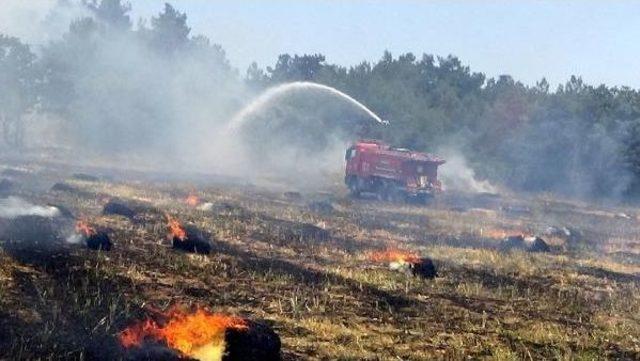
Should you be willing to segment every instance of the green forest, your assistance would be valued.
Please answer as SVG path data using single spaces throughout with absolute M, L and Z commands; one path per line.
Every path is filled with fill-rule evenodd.
M 395 145 L 432 152 L 444 147 L 454 147 L 464 155 L 478 176 L 517 190 L 553 192 L 571 196 L 633 200 L 640 191 L 640 94 L 627 86 L 586 85 L 578 74 L 554 89 L 544 78 L 533 85 L 526 85 L 506 74 L 492 79 L 453 55 L 439 56 L 428 54 L 392 54 L 385 51 L 377 62 L 364 62 L 347 67 L 332 64 L 321 54 L 281 54 L 270 66 L 262 67 L 254 63 L 245 72 L 229 63 L 224 50 L 211 39 L 191 32 L 187 15 L 168 3 L 158 15 L 134 25 L 130 15 L 131 5 L 120 0 L 84 1 L 88 16 L 74 20 L 61 38 L 35 48 L 8 34 L 0 36 L 0 115 L 3 149 L 18 149 L 25 144 L 24 117 L 33 113 L 54 115 L 63 119 L 84 134 L 93 135 L 92 145 L 117 139 L 125 145 L 128 137 L 135 146 L 151 146 L 187 118 L 210 117 L 207 111 L 187 113 L 185 109 L 215 109 L 215 118 L 228 118 L 253 96 L 274 85 L 294 81 L 310 81 L 332 86 L 360 101 L 391 124 L 380 129 L 371 129 L 361 136 L 379 137 Z

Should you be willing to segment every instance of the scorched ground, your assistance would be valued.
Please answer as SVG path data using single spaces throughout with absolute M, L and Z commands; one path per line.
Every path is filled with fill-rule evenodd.
M 488 201 L 476 195 L 445 196 L 431 207 L 350 198 L 339 188 L 323 193 L 304 193 L 294 198 L 276 190 L 211 181 L 205 185 L 182 182 L 148 182 L 132 177 L 115 177 L 111 180 L 72 177 L 67 167 L 39 163 L 32 173 L 12 174 L 12 194 L 38 204 L 60 204 L 107 234 L 112 242 L 110 251 L 96 251 L 74 244 L 52 253 L 11 251 L 5 238 L 0 241 L 0 359 L 84 359 L 88 346 L 103 338 L 114 337 L 141 317 L 148 306 L 164 309 L 176 304 L 206 308 L 217 314 L 234 315 L 268 324 L 282 339 L 283 359 L 419 360 L 439 358 L 544 359 L 636 359 L 640 357 L 640 305 L 638 279 L 640 268 L 640 228 L 636 209 L 615 209 L 547 198 L 504 196 Z M 390 270 L 387 264 L 372 261 L 370 254 L 395 249 L 432 260 L 438 276 L 433 279 Z M 167 236 L 167 215 L 206 234 L 211 247 L 209 255 L 176 250 Z M 517 232 L 540 235 L 565 228 L 572 232 L 552 232 L 544 238 L 552 250 L 546 253 L 499 249 L 502 236 Z M 102 215 L 105 204 L 116 199 L 136 211 L 125 216 L 114 213 Z M 193 206 L 193 195 L 208 207 Z M 56 182 L 72 187 L 50 190 Z M 318 212 L 317 202 L 331 205 Z M 82 169 L 89 175 L 96 169 Z

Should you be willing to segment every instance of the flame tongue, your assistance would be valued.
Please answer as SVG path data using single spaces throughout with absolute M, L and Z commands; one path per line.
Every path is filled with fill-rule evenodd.
M 82 220 L 78 220 L 75 226 L 75 228 L 76 232 L 86 237 L 89 237 L 94 235 L 97 233 L 95 229 L 89 225 L 86 221 Z
M 123 347 L 128 348 L 136 346 L 140 346 L 146 338 L 160 339 L 159 328 L 156 322 L 150 319 L 147 319 L 131 326 L 122 331 L 119 335 L 119 341 Z
M 224 331 L 228 328 L 233 328 L 246 329 L 246 323 L 242 319 L 209 313 L 199 308 L 194 314 L 186 315 L 180 315 L 170 320 L 162 330 L 161 334 L 169 346 L 180 351 L 185 354 L 193 356 L 194 352 L 212 343 L 219 344 L 224 342 Z
M 200 204 L 200 200 L 196 195 L 192 194 L 191 194 L 185 199 L 185 203 L 190 206 L 193 207 L 195 207 Z
M 199 309 L 189 314 L 179 311 L 170 311 L 161 315 L 168 318 L 167 322 L 161 327 L 155 320 L 148 319 L 135 324 L 122 331 L 119 335 L 121 345 L 128 348 L 142 345 L 145 340 L 149 339 L 165 343 L 169 347 L 180 352 L 185 355 L 201 360 L 219 360 L 224 350 L 224 342 L 225 330 L 230 328 L 237 329 L 247 329 L 248 327 L 244 319 L 211 313 L 203 309 Z
M 412 252 L 405 251 L 399 250 L 387 250 L 385 251 L 373 252 L 369 255 L 369 259 L 375 262 L 402 262 L 414 264 L 420 263 L 420 257 L 416 254 Z
M 182 226 L 179 221 L 167 214 L 166 217 L 167 217 L 168 225 L 169 232 L 168 237 L 170 240 L 176 238 L 182 241 L 186 238 L 186 232 L 184 228 Z

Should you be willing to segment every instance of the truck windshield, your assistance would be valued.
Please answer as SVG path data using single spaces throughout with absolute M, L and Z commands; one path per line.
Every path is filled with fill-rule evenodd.
M 349 160 L 356 156 L 357 151 L 356 150 L 353 146 L 346 151 L 345 158 L 345 160 Z

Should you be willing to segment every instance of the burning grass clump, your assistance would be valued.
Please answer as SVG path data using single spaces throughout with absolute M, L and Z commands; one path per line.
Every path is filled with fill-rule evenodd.
M 369 259 L 375 262 L 387 263 L 390 270 L 396 271 L 407 275 L 411 275 L 427 279 L 434 279 L 437 275 L 437 270 L 432 260 L 428 258 L 422 257 L 412 252 L 397 250 L 387 250 L 383 251 L 373 252 L 369 255 Z
M 186 205 L 187 205 L 194 208 L 199 206 L 203 203 L 201 199 L 196 195 L 192 193 L 190 193 L 185 199 L 184 201 Z
M 85 221 L 79 220 L 75 226 L 75 234 L 71 238 L 71 243 L 75 243 L 82 242 L 90 249 L 95 250 L 100 250 L 107 251 L 111 250 L 112 246 L 111 240 L 106 232 L 96 230 L 95 228 L 91 226 Z
M 172 248 L 188 252 L 202 254 L 210 254 L 212 247 L 212 245 L 207 236 L 200 230 L 196 227 L 190 225 L 184 226 L 176 219 L 166 214 L 168 231 L 167 237 L 172 243 Z
M 206 361 L 236 361 L 280 360 L 280 352 L 281 344 L 278 335 L 269 327 L 243 318 L 210 312 L 203 308 L 198 308 L 193 311 L 186 311 L 177 307 L 173 307 L 166 312 L 152 311 L 152 316 L 132 324 L 118 334 L 118 341 L 127 359 L 152 359 L 181 360 L 188 359 Z
M 56 252 L 68 247 L 64 244 L 85 244 L 89 249 L 109 251 L 113 246 L 108 235 L 104 232 L 96 230 L 85 221 L 80 220 L 74 226 L 69 217 L 49 217 L 38 215 L 22 215 L 9 219 L 3 219 L 0 223 L 0 239 L 6 241 L 5 248 L 17 251 L 30 251 L 41 253 Z

